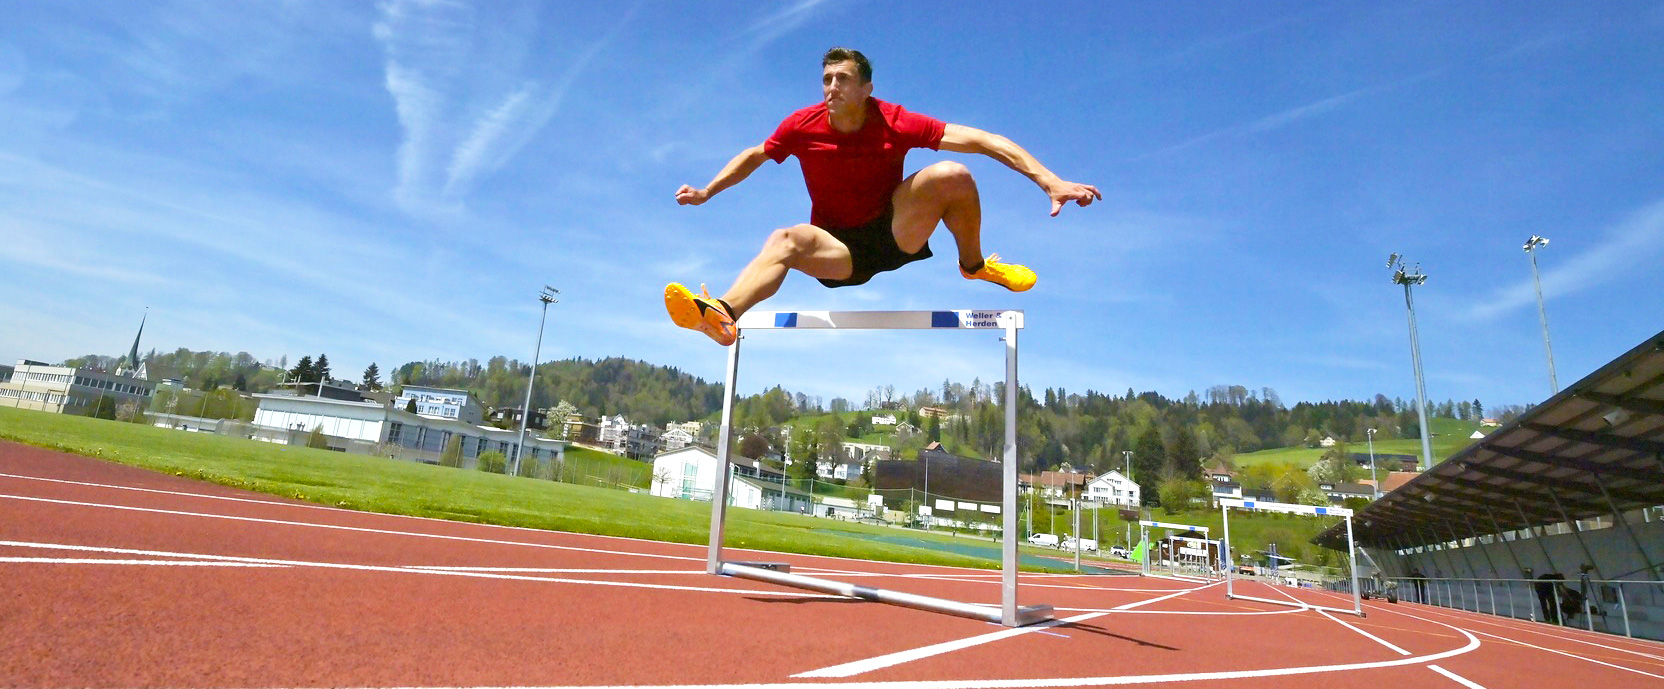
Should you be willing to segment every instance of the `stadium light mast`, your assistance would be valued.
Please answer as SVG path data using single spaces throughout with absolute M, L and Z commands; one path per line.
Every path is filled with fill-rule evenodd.
M 1549 238 L 1533 235 L 1527 241 L 1523 247 L 1524 251 L 1530 255 L 1534 284 L 1547 355 L 1552 394 L 1558 394 L 1559 390 L 1550 340 L 1545 307 L 1536 258 L 1535 250 L 1549 244 Z
M 1376 468 L 1376 462 L 1373 447 L 1373 435 L 1377 432 L 1374 427 L 1366 429 L 1366 437 L 1368 442 L 1369 450 L 1372 481 L 1374 482 L 1374 500 L 1380 499 L 1380 484 Z
M 554 296 L 559 293 L 558 289 L 546 285 L 537 297 L 542 303 L 542 312 L 536 346 L 530 372 L 528 376 L 528 384 L 519 432 L 519 437 L 515 450 L 513 460 L 510 464 L 508 473 L 512 476 L 519 475 L 520 464 L 523 454 L 533 389 L 533 383 L 535 379 L 535 370 L 540 353 L 541 343 L 545 325 L 548 305 L 557 301 Z
M 1426 275 L 1420 271 L 1419 264 L 1410 270 L 1400 254 L 1392 253 L 1386 266 L 1396 269 L 1393 275 L 1393 282 L 1404 287 L 1407 310 L 1412 357 L 1417 396 L 1417 408 L 1423 457 L 1421 470 L 1431 469 L 1433 463 L 1427 414 L 1427 407 L 1422 364 L 1419 348 L 1419 340 L 1413 304 L 1412 287 L 1426 283 Z

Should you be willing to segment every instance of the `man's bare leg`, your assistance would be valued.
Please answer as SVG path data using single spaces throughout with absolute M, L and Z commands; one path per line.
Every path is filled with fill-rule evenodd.
M 774 295 L 783 282 L 789 270 L 797 270 L 819 279 L 845 279 L 853 273 L 853 264 L 848 248 L 829 233 L 814 225 L 802 224 L 773 231 L 759 253 L 743 270 L 722 298 L 736 318 L 760 302 Z
M 987 280 L 1016 291 L 1028 290 L 1035 281 L 1033 272 L 1022 266 L 985 261 L 980 242 L 981 216 L 979 195 L 974 178 L 964 165 L 948 160 L 930 166 L 907 178 L 893 194 L 894 217 L 892 227 L 899 248 L 908 253 L 915 253 L 924 247 L 939 222 L 945 225 L 955 238 L 961 272 L 968 278 Z
M 924 247 L 939 223 L 946 225 L 955 238 L 959 263 L 962 268 L 975 268 L 983 261 L 980 240 L 981 211 L 979 195 L 975 181 L 967 167 L 959 163 L 944 161 L 924 168 L 906 179 L 893 194 L 894 217 L 892 224 L 898 246 L 906 253 L 915 253 Z

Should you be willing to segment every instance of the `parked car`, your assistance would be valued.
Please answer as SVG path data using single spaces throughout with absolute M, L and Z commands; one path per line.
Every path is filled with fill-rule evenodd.
M 1086 552 L 1097 552 L 1097 542 L 1093 539 L 1080 539 L 1080 543 L 1079 550 Z M 1061 544 L 1061 548 L 1068 551 L 1072 551 L 1076 550 L 1076 539 L 1071 537 L 1063 540 Z
M 1032 533 L 1028 538 L 1028 542 L 1033 545 L 1053 547 L 1057 547 L 1059 543 L 1058 537 L 1052 534 L 1038 533 Z
M 1119 545 L 1110 546 L 1109 553 L 1111 556 L 1123 558 L 1130 558 L 1130 553 L 1126 547 Z

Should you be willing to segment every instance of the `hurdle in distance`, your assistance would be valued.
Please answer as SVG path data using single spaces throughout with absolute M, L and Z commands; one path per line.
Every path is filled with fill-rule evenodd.
M 1053 607 L 1042 605 L 1023 607 L 1018 605 L 1016 406 L 1017 402 L 1017 332 L 1024 326 L 1022 310 L 944 310 L 940 311 L 820 311 L 746 312 L 735 322 L 739 337 L 729 346 L 724 400 L 718 441 L 719 469 L 713 497 L 707 572 L 713 574 L 731 576 L 981 620 L 1014 627 L 1051 620 Z M 1002 511 L 1002 548 L 1001 607 L 996 607 L 869 587 L 793 574 L 773 568 L 723 560 L 722 552 L 729 483 L 732 472 L 731 458 L 733 415 L 740 347 L 746 331 L 764 329 L 1003 330 L 1006 357 Z

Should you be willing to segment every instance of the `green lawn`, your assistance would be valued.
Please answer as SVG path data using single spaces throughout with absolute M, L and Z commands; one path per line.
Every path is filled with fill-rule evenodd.
M 708 541 L 710 503 L 661 498 L 605 487 L 522 478 L 294 446 L 288 446 L 118 422 L 0 407 L 0 438 L 98 458 L 213 483 L 351 509 L 534 528 L 701 544 Z M 734 509 L 728 513 L 728 546 L 774 551 L 944 565 L 994 567 L 997 561 L 930 549 L 884 543 L 871 536 L 897 533 L 895 529 L 791 514 Z M 575 455 L 598 466 L 618 461 L 647 465 L 622 458 Z M 952 536 L 911 531 L 923 540 L 953 544 Z

